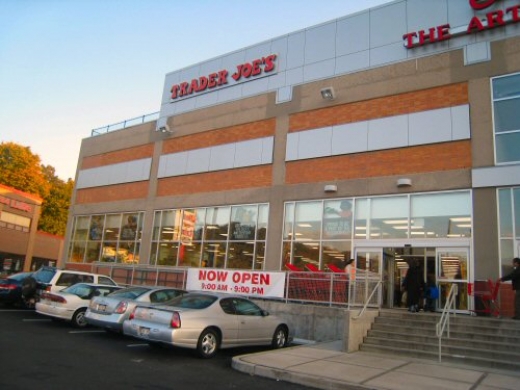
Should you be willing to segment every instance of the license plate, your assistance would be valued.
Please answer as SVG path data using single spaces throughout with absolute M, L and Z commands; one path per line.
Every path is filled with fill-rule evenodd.
M 139 336 L 144 336 L 144 337 L 148 336 L 150 332 L 150 328 L 143 327 L 139 327 L 138 332 Z
M 98 304 L 98 310 L 100 311 L 104 311 L 102 312 L 106 311 L 106 305 L 102 304 L 100 304 L 99 306 Z

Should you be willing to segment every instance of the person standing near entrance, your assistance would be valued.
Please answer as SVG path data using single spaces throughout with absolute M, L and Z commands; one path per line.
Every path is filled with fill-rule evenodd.
M 515 258 L 512 260 L 513 266 L 513 271 L 499 279 L 503 282 L 511 280 L 512 284 L 512 287 L 515 292 L 515 313 L 513 319 L 520 320 L 520 258 Z
M 418 263 L 417 260 L 411 260 L 407 273 L 403 282 L 403 287 L 407 293 L 407 303 L 408 311 L 413 312 L 419 312 L 419 302 L 424 291 L 425 282 Z

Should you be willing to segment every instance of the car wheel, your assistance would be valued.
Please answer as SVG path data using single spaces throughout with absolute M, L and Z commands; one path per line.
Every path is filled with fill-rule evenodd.
M 197 346 L 197 352 L 200 357 L 207 359 L 213 357 L 217 353 L 219 346 L 219 335 L 215 330 L 211 329 L 207 329 L 202 332 L 199 338 Z
M 26 277 L 22 282 L 22 295 L 26 298 L 24 299 L 28 299 L 34 296 L 36 292 L 37 286 L 37 282 L 35 278 L 33 277 Z
M 288 342 L 288 331 L 286 327 L 282 326 L 278 326 L 274 333 L 272 341 L 272 347 L 276 349 L 282 348 L 286 346 Z
M 77 310 L 74 314 L 72 318 L 72 322 L 74 326 L 79 328 L 83 328 L 87 326 L 85 315 L 86 310 L 87 309 L 84 308 Z

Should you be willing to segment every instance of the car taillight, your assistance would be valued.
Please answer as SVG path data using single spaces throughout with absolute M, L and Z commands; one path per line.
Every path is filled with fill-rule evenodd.
M 46 286 L 45 289 L 46 292 L 51 292 L 51 286 Z
M 119 303 L 115 309 L 114 312 L 118 314 L 121 314 L 125 313 L 128 307 L 128 302 L 123 301 Z
M 49 300 L 53 302 L 62 303 L 67 303 L 67 301 L 64 297 L 57 295 L 56 295 L 49 293 L 44 293 L 41 295 L 41 299 Z
M 0 288 L 10 290 L 15 290 L 17 287 L 17 285 L 13 284 L 6 284 L 8 285 L 4 285 L 0 286 Z
M 172 328 L 176 329 L 181 327 L 181 321 L 179 312 L 173 312 L 170 324 L 171 328 Z
M 129 320 L 133 320 L 135 318 L 135 314 L 136 308 L 134 308 L 134 309 L 130 315 L 129 318 Z

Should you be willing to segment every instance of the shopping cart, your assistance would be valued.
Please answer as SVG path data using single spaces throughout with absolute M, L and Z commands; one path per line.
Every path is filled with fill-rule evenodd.
M 488 279 L 484 286 L 486 287 L 481 291 L 474 291 L 475 303 L 475 307 L 480 302 L 480 307 L 473 310 L 478 316 L 478 313 L 487 314 L 496 317 L 500 317 L 500 307 L 499 302 L 498 295 L 500 288 L 500 279 L 495 282 L 490 279 Z

